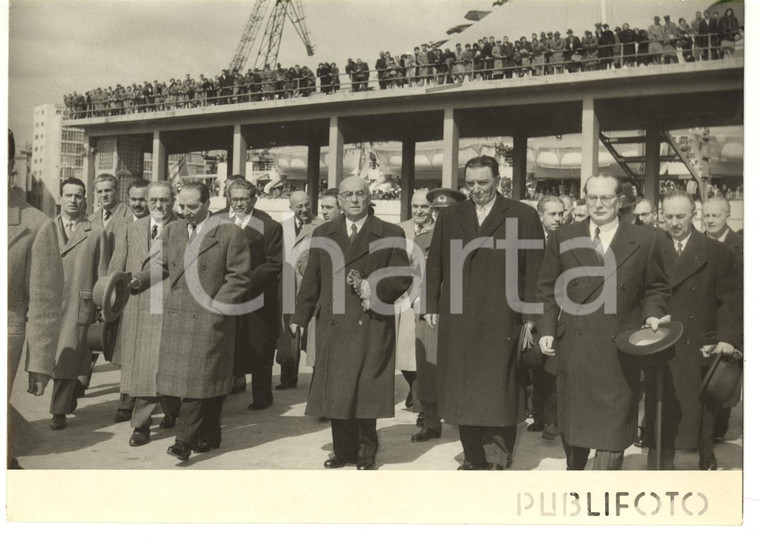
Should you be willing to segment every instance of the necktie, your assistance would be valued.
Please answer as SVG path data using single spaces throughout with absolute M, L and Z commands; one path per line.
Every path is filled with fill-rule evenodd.
M 295 220 L 295 232 L 297 237 L 300 233 L 302 229 L 302 225 L 299 220 Z
M 189 236 L 188 244 L 192 243 L 196 237 L 197 235 L 197 233 L 196 226 L 192 226 L 192 228 L 191 232 Z
M 235 219 L 235 223 L 237 226 L 242 228 L 243 221 L 241 218 L 237 217 Z
M 680 258 L 683 252 L 683 246 L 681 241 L 680 240 L 677 244 L 676 251 L 678 257 Z
M 481 226 L 486 217 L 486 211 L 485 207 L 481 206 L 476 206 L 478 223 Z
M 157 225 L 153 225 L 151 233 L 151 239 L 154 240 L 158 235 L 158 227 Z
M 349 237 L 350 241 L 353 242 L 356 238 L 358 234 L 357 231 L 357 227 L 355 223 L 354 222 L 351 226 L 351 234 Z
M 594 248 L 598 262 L 603 265 L 604 263 L 604 247 L 600 238 L 600 228 L 596 226 L 593 241 Z
M 110 219 L 111 215 L 112 215 L 111 211 L 107 210 L 104 210 L 104 222 Z
M 415 226 L 415 235 L 418 236 L 422 231 L 422 225 L 419 225 L 419 224 Z

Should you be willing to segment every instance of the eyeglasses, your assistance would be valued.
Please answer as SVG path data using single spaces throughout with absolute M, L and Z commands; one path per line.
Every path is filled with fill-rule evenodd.
M 616 195 L 605 195 L 601 196 L 593 195 L 586 195 L 586 200 L 589 204 L 594 205 L 599 201 L 601 201 L 603 205 L 608 207 L 612 205 L 618 196 Z
M 240 203 L 247 203 L 249 202 L 253 199 L 249 197 L 244 197 L 242 198 L 231 198 L 230 201 L 235 204 Z
M 159 202 L 165 205 L 167 205 L 171 202 L 171 198 L 149 198 L 148 200 L 151 204 L 155 204 Z
M 363 190 L 358 190 L 360 191 L 347 191 L 339 193 L 339 196 L 345 199 L 350 199 L 348 198 L 356 197 L 361 199 L 367 196 L 367 192 Z

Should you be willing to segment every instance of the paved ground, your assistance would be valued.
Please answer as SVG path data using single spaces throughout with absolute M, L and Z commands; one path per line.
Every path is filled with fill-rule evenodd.
M 139 448 L 128 447 L 128 441 L 132 430 L 128 423 L 113 424 L 112 420 L 117 407 L 119 371 L 101 360 L 96 366 L 91 386 L 74 415 L 69 416 L 67 428 L 61 431 L 49 430 L 49 386 L 44 397 L 36 398 L 26 393 L 25 375 L 20 372 L 13 386 L 12 403 L 24 419 L 19 430 L 17 455 L 20 465 L 26 469 L 163 469 L 184 468 L 218 470 L 253 469 L 319 469 L 332 450 L 330 424 L 303 415 L 310 378 L 311 368 L 303 368 L 298 389 L 275 392 L 275 406 L 263 411 L 248 411 L 250 384 L 247 392 L 230 396 L 225 404 L 223 416 L 223 441 L 220 449 L 201 455 L 194 454 L 189 462 L 183 464 L 166 454 L 166 449 L 173 441 L 173 431 L 158 430 L 161 413 L 155 415 L 151 443 Z M 409 438 L 418 430 L 415 425 L 416 414 L 405 409 L 406 384 L 400 374 L 396 378 L 396 417 L 378 421 L 380 445 L 376 463 L 381 470 L 454 470 L 463 460 L 456 427 L 444 425 L 443 438 L 424 443 L 412 443 Z M 565 470 L 564 455 L 560 441 L 546 442 L 539 435 L 527 432 L 525 423 L 519 425 L 513 470 Z M 742 469 L 741 408 L 735 408 L 727 441 L 716 446 L 716 456 L 721 469 Z M 645 470 L 646 460 L 640 449 L 632 446 L 627 452 L 624 467 L 631 470 Z M 695 453 L 678 453 L 677 468 L 696 469 L 698 460 Z

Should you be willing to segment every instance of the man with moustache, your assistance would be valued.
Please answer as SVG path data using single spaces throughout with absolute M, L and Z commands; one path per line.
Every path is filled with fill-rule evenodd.
M 92 352 L 87 345 L 87 326 L 95 322 L 96 310 L 92 296 L 92 290 L 98 279 L 106 274 L 110 254 L 106 234 L 103 229 L 86 218 L 85 184 L 79 179 L 71 177 L 61 182 L 59 204 L 62 211 L 55 221 L 59 248 L 63 263 L 64 283 L 60 331 L 55 358 L 54 381 L 50 412 L 53 416 L 50 427 L 53 431 L 66 428 L 66 415 L 73 413 L 77 405 L 76 389 L 78 381 L 77 377 L 88 374 L 91 369 Z
M 569 470 L 584 470 L 591 447 L 596 449 L 595 470 L 616 470 L 622 468 L 624 450 L 633 443 L 636 435 L 638 394 L 640 369 L 637 361 L 618 352 L 613 338 L 624 330 L 640 328 L 643 323 L 656 330 L 665 317 L 667 300 L 670 293 L 657 234 L 618 218 L 618 213 L 623 197 L 623 189 L 619 179 L 599 174 L 588 179 L 583 190 L 591 219 L 560 228 L 549 237 L 537 284 L 537 300 L 544 305 L 539 327 L 539 345 L 543 354 L 557 357 L 558 426 L 564 447 Z M 557 285 L 562 286 L 562 299 L 555 297 Z M 577 276 L 567 280 L 562 277 L 567 270 Z M 609 314 L 606 305 L 615 301 L 615 310 Z
M 130 446 L 142 446 L 150 442 L 151 417 L 160 401 L 164 416 L 159 427 L 165 429 L 174 427 L 180 404 L 176 397 L 159 397 L 156 385 L 163 314 L 151 312 L 151 298 L 154 292 L 152 287 L 161 288 L 166 284 L 162 282 L 131 297 L 120 315 L 112 362 L 121 366 L 121 400 L 114 422 L 132 420 L 133 433 L 129 441 Z M 176 219 L 172 211 L 175 199 L 173 187 L 170 182 L 152 182 L 147 189 L 146 197 L 149 214 L 131 223 L 125 232 L 122 240 L 117 239 L 116 248 L 109 265 L 108 274 L 119 271 L 135 275 L 141 272 L 148 263 L 157 240 L 167 225 Z
M 713 450 L 713 440 L 715 425 L 721 406 L 718 401 L 701 396 L 702 380 L 711 362 L 713 354 L 733 355 L 742 342 L 741 274 L 730 249 L 726 245 L 707 237 L 695 229 L 692 224 L 696 211 L 696 206 L 691 196 L 684 191 L 671 191 L 664 196 L 662 205 L 667 241 L 663 243 L 662 253 L 672 292 L 668 305 L 668 312 L 685 327 L 683 334 L 675 346 L 674 356 L 665 363 L 662 432 L 662 469 L 674 469 L 675 449 L 698 449 L 700 470 L 716 470 L 718 466 Z M 653 420 L 656 416 L 656 373 L 651 369 L 645 371 L 647 386 L 645 400 L 647 425 L 644 433 L 648 436 L 654 433 Z M 654 442 L 650 439 L 644 443 L 649 446 L 648 469 L 656 469 Z M 713 347 L 710 356 L 704 356 L 700 350 L 705 346 Z
M 541 258 L 541 250 L 517 250 L 510 231 L 522 241 L 533 240 L 539 247 L 543 247 L 543 233 L 538 215 L 530 205 L 508 199 L 498 193 L 499 165 L 492 156 L 478 156 L 465 164 L 465 184 L 469 192 L 469 199 L 443 211 L 437 220 L 427 261 L 425 321 L 432 327 L 438 326 L 438 400 L 441 417 L 449 423 L 459 425 L 460 440 L 464 451 L 464 463 L 459 470 L 506 469 L 511 465 L 516 435 L 516 425 L 524 420 L 524 396 L 514 357 L 522 324 L 531 321 L 530 316 L 523 313 L 523 303 L 532 302 Z M 507 292 L 519 298 L 507 300 Z M 508 270 L 508 259 L 515 272 Z
M 242 309 L 240 305 L 250 289 L 250 256 L 245 234 L 237 227 L 209 214 L 210 194 L 204 183 L 192 182 L 184 185 L 179 195 L 179 208 L 185 219 L 168 223 L 159 237 L 161 249 L 155 251 L 141 272 L 134 276 L 129 287 L 139 292 L 158 285 L 150 281 L 157 267 L 162 279 L 169 279 L 163 297 L 163 317 L 157 378 L 157 392 L 164 396 L 178 397 L 182 400 L 176 424 L 176 441 L 167 449 L 167 453 L 183 461 L 188 461 L 192 450 L 206 452 L 221 445 L 220 417 L 224 400 L 231 389 L 235 340 L 235 313 Z
M 407 269 L 400 272 L 396 268 L 409 267 L 409 260 L 403 246 L 403 232 L 400 227 L 385 222 L 369 214 L 370 196 L 367 182 L 357 175 L 343 179 L 340 185 L 340 202 L 344 216 L 318 226 L 313 233 L 308 263 L 298 295 L 296 312 L 290 325 L 292 334 L 306 327 L 311 317 L 316 317 L 319 340 L 314 374 L 307 402 L 306 415 L 331 418 L 334 456 L 324 463 L 324 468 L 339 468 L 355 462 L 360 471 L 374 468 L 378 445 L 376 419 L 394 416 L 394 366 L 393 362 L 394 334 L 393 304 L 408 288 L 412 280 Z M 370 253 L 370 243 L 391 243 L 384 248 L 374 244 Z
M 299 258 L 304 253 L 308 252 L 311 236 L 315 228 L 324 222 L 311 212 L 311 201 L 309 195 L 302 191 L 294 191 L 289 198 L 289 207 L 293 213 L 292 217 L 282 221 L 283 237 L 283 259 L 284 263 L 282 275 L 283 293 L 283 301 L 290 298 L 294 303 L 296 294 L 301 282 L 301 274 L 298 269 Z M 277 360 L 281 367 L 280 383 L 274 388 L 278 390 L 284 390 L 297 387 L 300 355 L 291 358 L 288 351 L 278 351 Z M 315 322 L 311 321 L 307 330 L 305 338 L 306 351 L 313 348 L 315 339 Z M 288 328 L 292 308 L 284 307 L 283 319 L 284 329 Z M 297 351 L 301 349 L 299 344 Z

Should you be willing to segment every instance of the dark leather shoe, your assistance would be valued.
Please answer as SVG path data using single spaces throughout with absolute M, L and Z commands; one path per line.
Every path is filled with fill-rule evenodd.
M 483 470 L 487 468 L 487 464 L 473 464 L 466 461 L 456 469 L 459 471 L 468 471 Z
M 75 384 L 75 387 L 73 397 L 78 399 L 84 397 L 86 388 L 85 387 L 81 382 L 82 381 L 77 380 Z
M 281 383 L 277 385 L 276 385 L 274 389 L 277 390 L 284 390 L 297 388 L 297 384 L 295 383 Z
M 642 448 L 644 445 L 645 430 L 643 426 L 639 426 L 638 429 L 637 437 L 633 444 L 635 447 Z
M 113 422 L 118 423 L 129 421 L 132 419 L 132 411 L 122 409 L 118 409 L 116 414 L 115 414 Z
M 272 401 L 258 401 L 254 400 L 252 403 L 247 406 L 248 411 L 249 410 L 263 410 L 267 408 L 272 405 Z
M 545 440 L 554 440 L 559 434 L 557 427 L 554 424 L 548 423 L 544 427 L 542 437 Z
M 169 429 L 174 428 L 174 427 L 176 423 L 176 419 L 172 417 L 165 415 L 161 422 L 160 421 L 159 428 L 162 429 Z
M 66 426 L 66 414 L 54 414 L 51 421 L 50 426 L 51 430 L 63 430 Z
M 422 412 L 418 414 L 416 422 L 416 426 L 422 428 L 424 425 L 424 412 Z
M 367 457 L 358 459 L 356 467 L 357 470 L 370 470 L 374 469 L 375 463 L 375 456 Z
M 544 429 L 544 423 L 533 422 L 533 423 L 527 426 L 527 431 L 530 432 L 542 432 Z
M 349 464 L 353 464 L 357 462 L 357 459 L 354 457 L 339 455 L 337 455 L 331 458 L 330 458 L 324 462 L 323 467 L 330 469 L 341 468 Z
M 191 447 L 185 443 L 180 441 L 177 441 L 167 449 L 167 454 L 171 455 L 183 461 L 187 461 L 189 459 L 191 452 Z
M 134 447 L 145 445 L 150 442 L 150 435 L 149 430 L 135 429 L 129 441 L 129 446 Z
M 505 470 L 505 468 L 499 464 L 487 463 L 485 467 L 485 468 L 482 469 L 489 470 L 500 471 Z
M 717 470 L 718 466 L 717 461 L 714 455 L 713 455 L 705 459 L 700 459 L 699 466 L 700 470 Z
M 411 442 L 423 442 L 441 437 L 441 433 L 428 428 L 424 428 L 417 433 L 411 436 Z
M 219 449 L 221 444 L 221 437 L 210 440 L 201 440 L 197 443 L 193 449 L 197 453 L 204 453 L 208 452 L 212 449 Z

